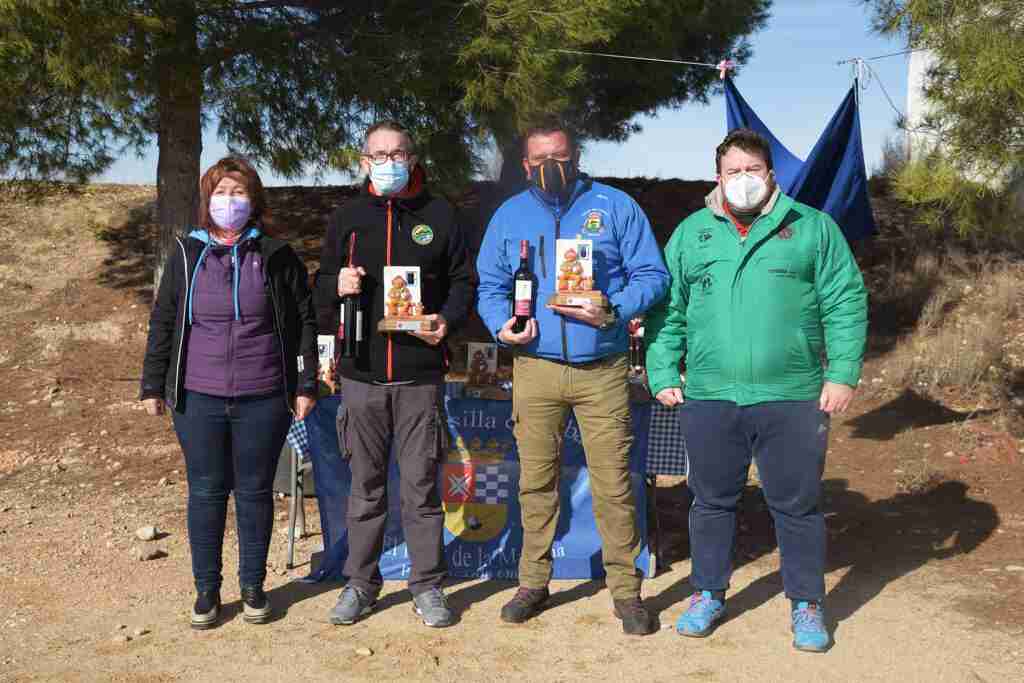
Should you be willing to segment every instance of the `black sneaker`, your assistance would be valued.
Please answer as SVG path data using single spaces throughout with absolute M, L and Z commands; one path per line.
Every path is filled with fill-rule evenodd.
M 548 589 L 532 589 L 520 587 L 513 598 L 502 607 L 500 616 L 503 621 L 510 623 L 523 623 L 537 614 L 541 611 L 550 594 Z
M 270 619 L 271 613 L 271 608 L 269 600 L 263 590 L 262 586 L 247 586 L 241 588 L 241 596 L 244 611 L 243 618 L 245 622 L 253 624 L 260 624 L 265 623 Z
M 630 635 L 647 635 L 653 633 L 657 630 L 655 620 L 644 606 L 640 598 L 636 597 L 624 600 L 613 600 L 615 616 L 622 621 L 623 632 Z
M 219 590 L 199 591 L 191 616 L 191 628 L 198 630 L 205 630 L 213 628 L 217 625 L 221 604 Z

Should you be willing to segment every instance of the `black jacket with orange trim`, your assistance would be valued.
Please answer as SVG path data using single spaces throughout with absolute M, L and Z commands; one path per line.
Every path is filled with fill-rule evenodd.
M 390 199 L 375 195 L 367 182 L 360 196 L 340 207 L 329 220 L 315 286 L 319 334 L 337 335 L 341 300 L 337 293 L 339 271 L 349 265 L 349 253 L 352 246 L 352 263 L 367 271 L 362 283 L 361 301 L 363 331 L 356 357 L 338 359 L 338 374 L 345 378 L 365 382 L 396 382 L 441 383 L 448 368 L 446 343 L 433 347 L 411 334 L 377 332 L 377 324 L 384 316 L 388 284 L 383 282 L 383 270 L 386 265 L 420 268 L 422 301 L 426 313 L 440 313 L 448 322 L 450 333 L 464 323 L 474 304 L 475 288 L 467 248 L 466 232 L 460 212 L 443 198 L 433 196 L 424 184 L 424 171 L 417 166 L 407 191 Z

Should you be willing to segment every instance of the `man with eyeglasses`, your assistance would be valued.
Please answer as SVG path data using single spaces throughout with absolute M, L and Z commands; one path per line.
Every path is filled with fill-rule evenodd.
M 349 551 L 343 573 L 350 578 L 328 618 L 335 624 L 351 624 L 372 611 L 383 583 L 378 565 L 383 545 L 388 506 L 386 493 L 390 456 L 398 457 L 403 531 L 411 562 L 408 583 L 416 612 L 427 626 L 444 627 L 455 621 L 441 588 L 447 570 L 443 547 L 443 509 L 437 482 L 438 465 L 448 436 L 442 389 L 447 365 L 444 338 L 466 319 L 475 296 L 463 225 L 453 206 L 427 189 L 425 171 L 417 160 L 411 134 L 397 122 L 383 121 L 367 129 L 360 166 L 367 175 L 361 196 L 347 202 L 331 216 L 323 245 L 316 292 L 320 333 L 334 335 L 339 327 L 339 305 L 343 297 L 357 295 L 363 312 L 355 357 L 339 357 L 337 366 L 343 402 L 336 421 L 342 455 L 349 460 L 352 478 L 347 517 Z M 425 312 L 438 323 L 434 332 L 379 333 L 376 324 L 384 315 L 388 283 L 382 281 L 384 266 L 419 267 L 421 296 Z
M 628 322 L 658 302 L 668 289 L 669 277 L 648 221 L 640 207 L 625 193 L 591 179 L 578 171 L 579 150 L 568 127 L 554 122 L 526 131 L 523 165 L 532 186 L 507 200 L 492 217 L 476 262 L 480 279 L 478 312 L 498 343 L 514 347 L 513 416 L 520 463 L 519 497 L 523 529 L 518 592 L 500 611 L 504 622 L 524 622 L 542 610 L 549 597 L 548 585 L 552 574 L 552 546 L 559 523 L 559 449 L 569 409 L 573 409 L 582 434 L 597 524 L 602 540 L 602 559 L 616 614 L 626 634 L 647 635 L 656 629 L 655 621 L 641 602 L 641 575 L 635 565 L 641 546 L 629 468 L 632 426 L 628 396 Z M 592 241 L 594 288 L 603 292 L 611 304 L 608 311 L 589 303 L 579 307 L 544 305 L 556 288 L 556 239 L 578 237 Z M 520 240 L 529 240 L 532 249 L 531 266 L 538 283 L 536 314 L 519 333 L 514 331 L 509 304 L 519 259 Z

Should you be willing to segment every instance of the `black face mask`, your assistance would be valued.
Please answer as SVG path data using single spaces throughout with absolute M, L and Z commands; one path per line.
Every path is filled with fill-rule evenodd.
M 539 189 L 552 195 L 564 198 L 571 193 L 578 175 L 578 170 L 574 160 L 561 161 L 549 158 L 539 165 L 530 166 L 530 182 Z

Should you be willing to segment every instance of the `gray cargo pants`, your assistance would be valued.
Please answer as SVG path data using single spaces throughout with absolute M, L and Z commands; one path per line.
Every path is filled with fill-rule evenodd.
M 408 583 L 410 592 L 415 595 L 441 585 L 447 570 L 443 547 L 444 514 L 437 480 L 439 463 L 447 442 L 448 432 L 443 400 L 443 385 L 377 385 L 341 378 L 342 406 L 336 419 L 342 456 L 349 458 L 352 480 L 347 513 L 349 551 L 344 569 L 350 584 L 372 595 L 378 595 L 383 583 L 378 564 L 382 552 L 387 516 L 387 481 L 392 443 L 400 472 L 400 499 L 404 534 L 411 561 Z

